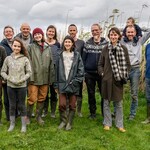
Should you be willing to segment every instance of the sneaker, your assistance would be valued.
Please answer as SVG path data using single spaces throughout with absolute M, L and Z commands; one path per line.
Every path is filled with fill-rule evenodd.
M 131 115 L 130 115 L 128 119 L 130 121 L 134 120 L 135 116 Z
M 127 131 L 123 128 L 118 128 L 119 131 L 124 133 L 125 132 Z
M 96 119 L 96 114 L 90 114 L 88 118 L 93 120 Z
M 106 125 L 105 125 L 103 129 L 107 131 L 111 130 L 110 129 L 110 127 Z
M 150 119 L 147 118 L 146 120 L 141 122 L 143 124 L 149 124 L 150 123 Z
M 44 118 L 47 116 L 47 113 L 43 113 L 41 117 Z

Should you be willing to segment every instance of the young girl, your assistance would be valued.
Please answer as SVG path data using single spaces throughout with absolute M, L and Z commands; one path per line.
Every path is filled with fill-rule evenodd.
M 32 69 L 33 72 L 31 78 L 30 76 L 30 81 L 28 85 L 28 100 L 27 111 L 28 119 L 27 123 L 29 124 L 30 122 L 31 112 L 32 114 L 34 103 L 38 102 L 37 103 L 36 112 L 36 119 L 39 124 L 44 124 L 44 122 L 41 117 L 43 109 L 44 103 L 48 90 L 48 86 L 52 84 L 54 81 L 54 66 L 52 56 L 51 49 L 47 43 L 46 43 L 44 38 L 44 34 L 41 28 L 35 28 L 33 31 L 33 43 L 30 45 L 28 47 L 29 58 L 31 63 Z
M 103 122 L 104 126 L 104 130 L 109 130 L 112 125 L 112 118 L 110 108 L 110 101 L 113 100 L 116 108 L 115 123 L 119 131 L 123 132 L 127 131 L 124 129 L 123 122 L 123 111 L 122 107 L 123 91 L 123 85 L 127 80 L 128 76 L 128 72 L 130 68 L 130 63 L 127 49 L 126 47 L 121 45 L 120 43 L 121 35 L 119 29 L 114 27 L 110 29 L 108 36 L 110 40 L 109 44 L 103 49 L 98 65 L 98 71 L 100 76 L 101 74 L 102 78 L 102 96 L 104 99 L 103 110 L 104 108 L 104 120 Z
M 22 124 L 21 132 L 26 132 L 26 124 L 25 120 L 26 114 L 25 100 L 26 96 L 26 81 L 31 75 L 31 68 L 30 63 L 27 57 L 27 52 L 21 41 L 21 40 L 17 39 L 14 39 L 12 43 L 12 47 L 13 53 L 9 56 L 7 56 L 5 60 L 1 71 L 1 75 L 7 82 L 7 89 L 9 101 L 10 109 L 10 126 L 8 130 L 9 131 L 13 131 L 13 130 L 15 126 L 15 120 L 16 104 L 17 102 L 18 110 L 20 111 Z
M 74 116 L 76 108 L 76 101 L 77 97 L 76 97 L 79 93 L 80 87 L 80 83 L 83 81 L 84 71 L 83 63 L 80 55 L 75 49 L 75 43 L 73 38 L 69 36 L 66 36 L 63 41 L 63 45 L 62 50 L 59 54 L 56 64 L 56 79 L 55 88 L 59 95 L 59 109 L 61 122 L 58 128 L 61 129 L 65 127 L 67 129 L 65 130 L 70 130 L 72 127 L 72 123 Z M 69 113 L 67 118 L 66 111 L 66 104 L 67 98 L 69 101 Z
M 47 28 L 46 33 L 46 41 L 49 45 L 51 48 L 53 59 L 54 67 L 56 63 L 56 57 L 58 49 L 60 49 L 60 44 L 57 39 L 57 31 L 55 26 L 51 25 L 50 24 Z M 53 85 L 53 84 L 49 86 L 50 92 L 50 102 L 51 112 L 50 116 L 53 118 L 57 117 L 55 115 L 55 114 L 57 103 L 57 93 L 56 93 L 54 88 Z M 45 101 L 44 104 L 44 109 L 42 117 L 45 117 L 48 113 L 49 100 L 48 93 Z

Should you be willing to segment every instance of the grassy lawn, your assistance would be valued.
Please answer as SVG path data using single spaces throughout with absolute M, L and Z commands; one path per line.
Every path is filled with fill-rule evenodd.
M 21 124 L 20 126 L 20 118 L 17 117 L 16 126 L 13 132 L 9 133 L 7 131 L 9 124 L 5 119 L 5 115 L 3 114 L 4 117 L 2 118 L 3 124 L 0 128 L 0 150 L 17 150 L 15 149 L 22 150 L 150 150 L 150 125 L 144 125 L 140 123 L 145 119 L 146 115 L 146 104 L 145 95 L 142 93 L 139 94 L 139 105 L 136 117 L 134 121 L 129 121 L 126 119 L 129 115 L 130 99 L 128 92 L 126 89 L 124 97 L 124 121 L 125 127 L 127 131 L 126 133 L 121 133 L 116 129 L 114 124 L 110 131 L 104 131 L 102 124 L 102 117 L 100 113 L 100 106 L 99 95 L 100 94 L 96 93 L 97 99 L 97 118 L 94 120 L 89 120 L 88 117 L 89 113 L 88 109 L 87 96 L 86 92 L 84 92 L 83 108 L 83 119 L 76 116 L 74 120 L 73 129 L 70 131 L 60 130 L 56 130 L 59 123 L 59 115 L 57 110 L 57 118 L 55 119 L 50 118 L 50 115 L 43 119 L 45 120 L 45 126 L 39 126 L 36 122 L 34 118 L 32 120 L 32 124 L 28 125 L 27 132 L 26 134 L 20 133 Z

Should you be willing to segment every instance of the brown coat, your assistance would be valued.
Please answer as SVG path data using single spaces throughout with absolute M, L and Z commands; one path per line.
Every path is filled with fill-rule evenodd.
M 105 99 L 116 101 L 119 101 L 123 99 L 123 82 L 121 81 L 116 81 L 114 78 L 111 66 L 109 59 L 109 53 L 108 46 L 105 46 L 103 50 L 101 56 L 99 60 L 98 67 L 98 72 L 100 76 L 101 74 L 102 78 L 102 90 L 101 88 L 102 97 Z M 130 62 L 128 52 L 126 47 L 122 45 L 122 47 L 124 50 L 126 60 L 127 64 L 128 72 L 130 69 Z

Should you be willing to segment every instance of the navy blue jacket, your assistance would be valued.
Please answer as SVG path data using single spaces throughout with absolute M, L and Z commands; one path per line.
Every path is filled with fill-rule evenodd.
M 84 46 L 83 53 L 82 57 L 85 71 L 87 73 L 97 73 L 98 71 L 98 63 L 100 55 L 102 51 L 102 50 L 108 42 L 104 39 L 106 38 L 101 38 L 101 40 L 99 44 L 94 43 L 93 37 L 91 38 L 86 42 Z
M 11 47 L 9 45 L 6 39 L 3 39 L 0 44 L 2 46 L 5 48 L 7 55 L 8 56 L 10 56 L 12 52 L 13 52 Z
M 146 65 L 145 77 L 148 78 L 150 78 L 150 42 L 146 47 L 145 51 Z

